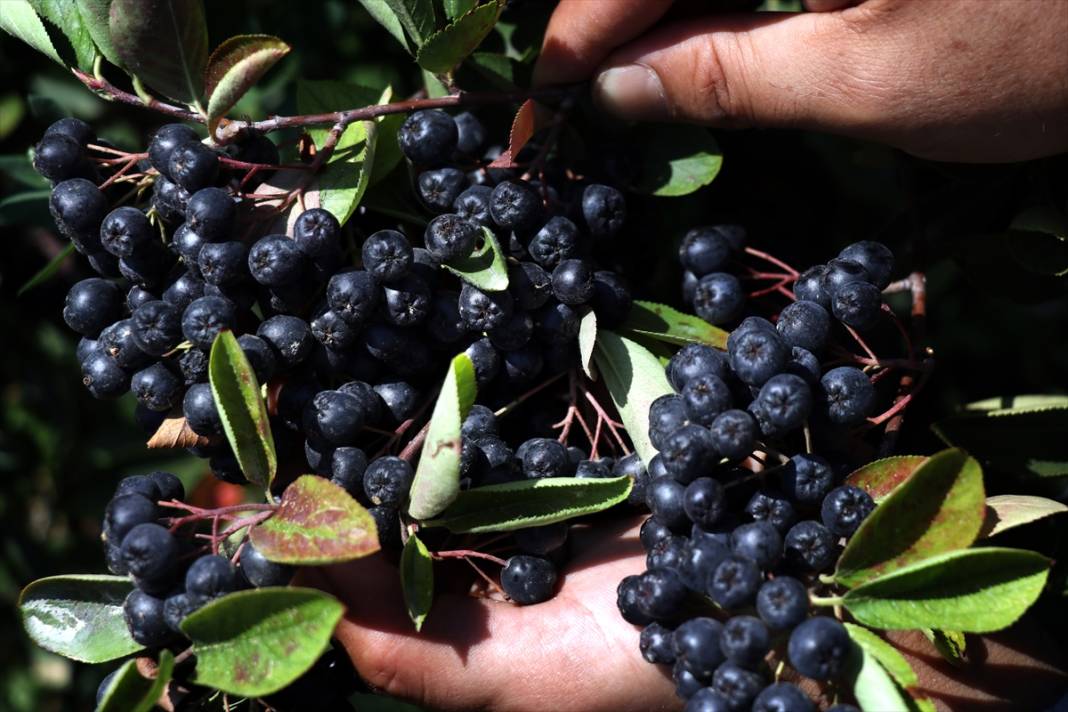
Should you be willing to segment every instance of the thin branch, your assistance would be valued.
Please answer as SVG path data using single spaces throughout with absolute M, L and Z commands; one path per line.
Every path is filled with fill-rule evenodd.
M 457 559 L 478 558 L 490 561 L 504 567 L 507 563 L 505 560 L 490 554 L 478 551 L 461 549 L 459 550 L 440 551 L 432 553 L 432 557 L 436 559 Z
M 799 276 L 799 272 L 792 266 L 768 253 L 748 246 L 744 248 L 745 253 L 763 260 L 772 264 L 782 269 L 795 278 Z

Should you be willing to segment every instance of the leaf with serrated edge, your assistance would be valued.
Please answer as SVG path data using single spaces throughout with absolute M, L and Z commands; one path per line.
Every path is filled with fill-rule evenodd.
M 3 12 L 0 12 L 0 27 L 9 34 L 21 40 L 61 65 L 66 66 L 54 46 L 43 23 L 35 10 L 27 0 L 5 0 L 3 6 Z
M 1050 560 L 1032 551 L 990 547 L 948 552 L 925 559 L 861 585 L 845 594 L 843 604 L 859 622 L 875 628 L 896 629 L 936 628 L 975 633 L 993 632 L 1009 626 L 1025 613 L 1041 593 L 1049 573 Z
M 477 0 L 443 0 L 443 5 L 447 16 L 450 20 L 454 20 L 464 15 L 474 9 L 477 4 Z
M 984 518 L 985 500 L 981 469 L 976 461 L 960 450 L 949 449 L 932 456 L 870 514 L 849 541 L 839 560 L 835 578 L 844 585 L 854 586 L 900 567 L 935 554 L 968 547 L 977 537 Z
M 1013 395 L 998 397 L 972 402 L 962 407 L 965 412 L 1012 411 L 1016 412 L 1047 409 L 1045 408 L 1063 408 L 1068 407 L 1068 396 L 1061 395 L 1034 394 L 1030 395 Z
M 713 325 L 696 316 L 680 312 L 668 306 L 659 303 L 637 300 L 633 304 L 627 319 L 620 328 L 626 331 L 676 345 L 685 345 L 691 343 L 710 345 L 722 350 L 726 348 L 728 332 Z
M 366 556 L 379 550 L 379 541 L 374 519 L 369 512 L 341 487 L 324 478 L 313 475 L 301 475 L 284 490 L 278 509 L 268 520 L 252 529 L 250 536 L 253 544 L 267 559 L 280 563 L 306 565 L 318 565 L 342 562 Z
M 628 477 L 611 478 L 546 478 L 505 483 L 474 488 L 460 493 L 453 504 L 436 519 L 426 522 L 424 526 L 440 526 L 456 533 L 478 533 L 506 531 L 558 522 L 604 510 L 626 499 L 634 482 Z
M 410 491 L 409 514 L 420 521 L 437 515 L 456 499 L 459 489 L 461 442 L 461 426 L 477 396 L 477 386 L 473 364 L 467 354 L 459 354 L 452 359 L 434 408 Z
M 123 67 L 122 61 L 115 49 L 111 38 L 109 25 L 110 7 L 112 0 L 76 0 L 79 11 L 86 28 L 97 48 L 110 63 Z
M 45 650 L 82 662 L 100 663 L 129 655 L 143 648 L 130 637 L 123 616 L 122 606 L 126 595 L 134 588 L 126 577 L 99 575 L 69 575 L 39 579 L 26 586 L 20 594 L 18 604 L 23 625 L 30 638 Z
M 237 102 L 272 66 L 290 51 L 290 46 L 279 38 L 268 35 L 239 35 L 226 40 L 215 49 L 208 60 L 204 80 L 204 93 L 208 100 L 207 113 L 209 135 L 214 135 L 218 122 Z
M 465 281 L 485 291 L 504 291 L 509 285 L 507 264 L 502 250 L 493 232 L 485 227 L 481 227 L 483 245 L 467 257 L 454 260 L 442 266 Z
M 415 627 L 416 631 L 420 630 L 430 610 L 433 601 L 434 579 L 432 558 L 427 548 L 414 532 L 405 543 L 400 560 L 400 575 L 403 592 L 408 614 Z
M 594 354 L 595 362 L 635 449 L 643 463 L 648 463 L 657 453 L 649 438 L 648 429 L 648 413 L 651 403 L 660 396 L 674 392 L 667 380 L 663 365 L 651 352 L 635 342 L 608 330 L 600 330 Z
M 865 490 L 877 502 L 881 502 L 899 486 L 904 482 L 929 458 L 925 456 L 903 455 L 879 459 L 867 464 L 856 470 L 846 478 L 845 483 Z
M 390 3 L 385 0 L 358 0 L 361 4 L 373 18 L 389 32 L 406 50 L 410 50 L 408 42 L 405 36 L 404 29 L 396 12 L 390 7 Z
M 370 181 L 379 129 L 378 120 L 355 121 L 348 126 L 339 139 L 323 170 L 315 180 L 316 191 L 319 207 L 330 211 L 343 225 L 355 211 Z M 316 113 L 335 110 L 337 106 L 356 106 L 368 104 L 387 103 L 393 92 L 390 87 L 381 92 L 345 82 L 300 80 L 297 89 L 297 107 L 303 113 Z M 330 132 L 330 128 L 319 128 L 308 131 L 318 147 L 322 147 Z
M 846 678 L 850 680 L 854 695 L 862 710 L 868 710 L 882 712 L 911 712 L 908 695 L 899 686 L 879 661 L 865 647 L 854 643 L 847 664 Z
M 511 127 L 508 147 L 495 159 L 490 163 L 488 167 L 499 168 L 512 168 L 516 166 L 515 159 L 523 148 L 533 135 L 544 123 L 539 106 L 534 100 L 528 99 L 518 108 Z
M 307 671 L 330 644 L 330 638 L 344 611 L 344 606 L 328 594 L 313 589 L 293 587 L 266 587 L 232 593 L 212 601 L 183 620 L 180 628 L 190 640 L 197 659 L 195 681 L 227 693 L 251 697 L 260 697 L 284 688 Z
M 175 100 L 190 104 L 199 102 L 203 89 L 203 75 L 208 55 L 208 39 L 203 0 L 112 0 L 110 9 L 109 32 L 115 49 L 127 70 L 153 88 Z
M 154 709 L 170 680 L 173 671 L 174 655 L 165 649 L 160 652 L 155 677 L 150 679 L 142 676 L 138 670 L 136 660 L 129 660 L 120 667 L 108 687 L 101 701 L 97 707 L 95 712 L 149 712 Z
M 495 0 L 491 1 L 477 7 L 460 17 L 440 31 L 430 36 L 422 46 L 416 56 L 417 63 L 426 70 L 439 74 L 448 73 L 475 50 L 492 29 L 501 11 L 501 5 Z
M 993 536 L 1009 529 L 1027 524 L 1049 516 L 1068 512 L 1068 506 L 1060 502 L 1043 497 L 1027 495 L 998 495 L 987 498 L 986 516 L 980 534 L 980 538 Z
M 62 32 L 69 42 L 73 50 L 77 66 L 84 71 L 91 71 L 94 59 L 97 53 L 92 37 L 84 22 L 76 0 L 30 0 L 31 4 L 41 17 L 47 20 Z
M 594 311 L 590 310 L 581 320 L 578 337 L 580 358 L 580 364 L 585 374 L 592 380 L 596 380 L 594 372 L 592 371 L 591 364 L 596 343 L 597 331 L 597 319 Z
M 257 381 L 248 359 L 230 331 L 222 331 L 215 339 L 210 352 L 209 363 L 210 387 L 228 440 L 245 476 L 254 483 L 269 489 L 277 469 L 276 453 L 265 404 Z

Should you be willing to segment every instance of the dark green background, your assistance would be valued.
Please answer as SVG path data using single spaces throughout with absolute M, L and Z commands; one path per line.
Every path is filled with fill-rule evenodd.
M 1016 213 L 1041 204 L 1068 211 L 1068 162 L 1065 157 L 1007 166 L 955 166 L 919 161 L 883 147 L 804 133 L 748 131 L 717 134 L 725 157 L 724 169 L 712 186 L 684 199 L 634 199 L 630 234 L 615 256 L 642 287 L 636 296 L 678 302 L 675 245 L 688 226 L 726 219 L 749 227 L 750 243 L 802 266 L 828 259 L 851 240 L 880 239 L 899 255 L 899 275 L 921 268 L 929 277 L 928 339 L 939 364 L 934 379 L 909 413 L 899 450 L 927 454 L 940 446 L 927 427 L 961 403 L 1011 393 L 1063 392 L 1068 371 L 1068 308 L 1063 281 L 1031 274 L 1005 256 L 1005 232 Z M 190 484 L 202 474 L 202 462 L 184 454 L 149 454 L 132 419 L 132 398 L 113 403 L 94 401 L 83 388 L 73 353 L 76 340 L 59 317 L 68 285 L 90 274 L 82 258 L 70 258 L 52 280 L 18 298 L 15 292 L 63 246 L 48 218 L 46 199 L 26 194 L 48 188 L 27 173 L 26 152 L 53 119 L 69 113 L 91 122 L 102 136 L 127 149 L 140 149 L 160 116 L 99 101 L 56 65 L 5 34 L 0 45 L 0 387 L 0 641 L 0 710 L 34 711 L 90 709 L 97 683 L 106 670 L 77 665 L 35 649 L 19 628 L 13 605 L 21 585 L 44 575 L 104 570 L 98 537 L 100 516 L 115 483 L 122 476 L 159 468 L 179 472 Z M 294 113 L 294 79 L 345 79 L 372 86 L 393 83 L 401 97 L 415 89 L 418 75 L 413 61 L 350 0 L 315 3 L 315 14 L 299 4 L 264 1 L 208 4 L 212 46 L 234 33 L 259 32 L 278 34 L 295 48 L 239 106 L 236 114 Z M 628 150 L 628 146 L 584 146 L 587 152 Z

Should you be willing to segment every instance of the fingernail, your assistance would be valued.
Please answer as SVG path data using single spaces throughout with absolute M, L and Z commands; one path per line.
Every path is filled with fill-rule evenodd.
M 660 120 L 671 117 L 663 86 L 657 73 L 649 66 L 638 64 L 631 64 L 608 69 L 600 73 L 595 81 L 594 98 L 604 108 L 627 119 Z

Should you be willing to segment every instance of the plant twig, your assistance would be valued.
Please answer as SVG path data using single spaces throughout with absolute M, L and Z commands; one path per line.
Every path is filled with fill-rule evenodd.
M 453 550 L 433 552 L 432 557 L 436 559 L 457 559 L 478 558 L 490 561 L 504 567 L 507 563 L 505 560 L 491 554 L 473 550 L 461 549 Z

